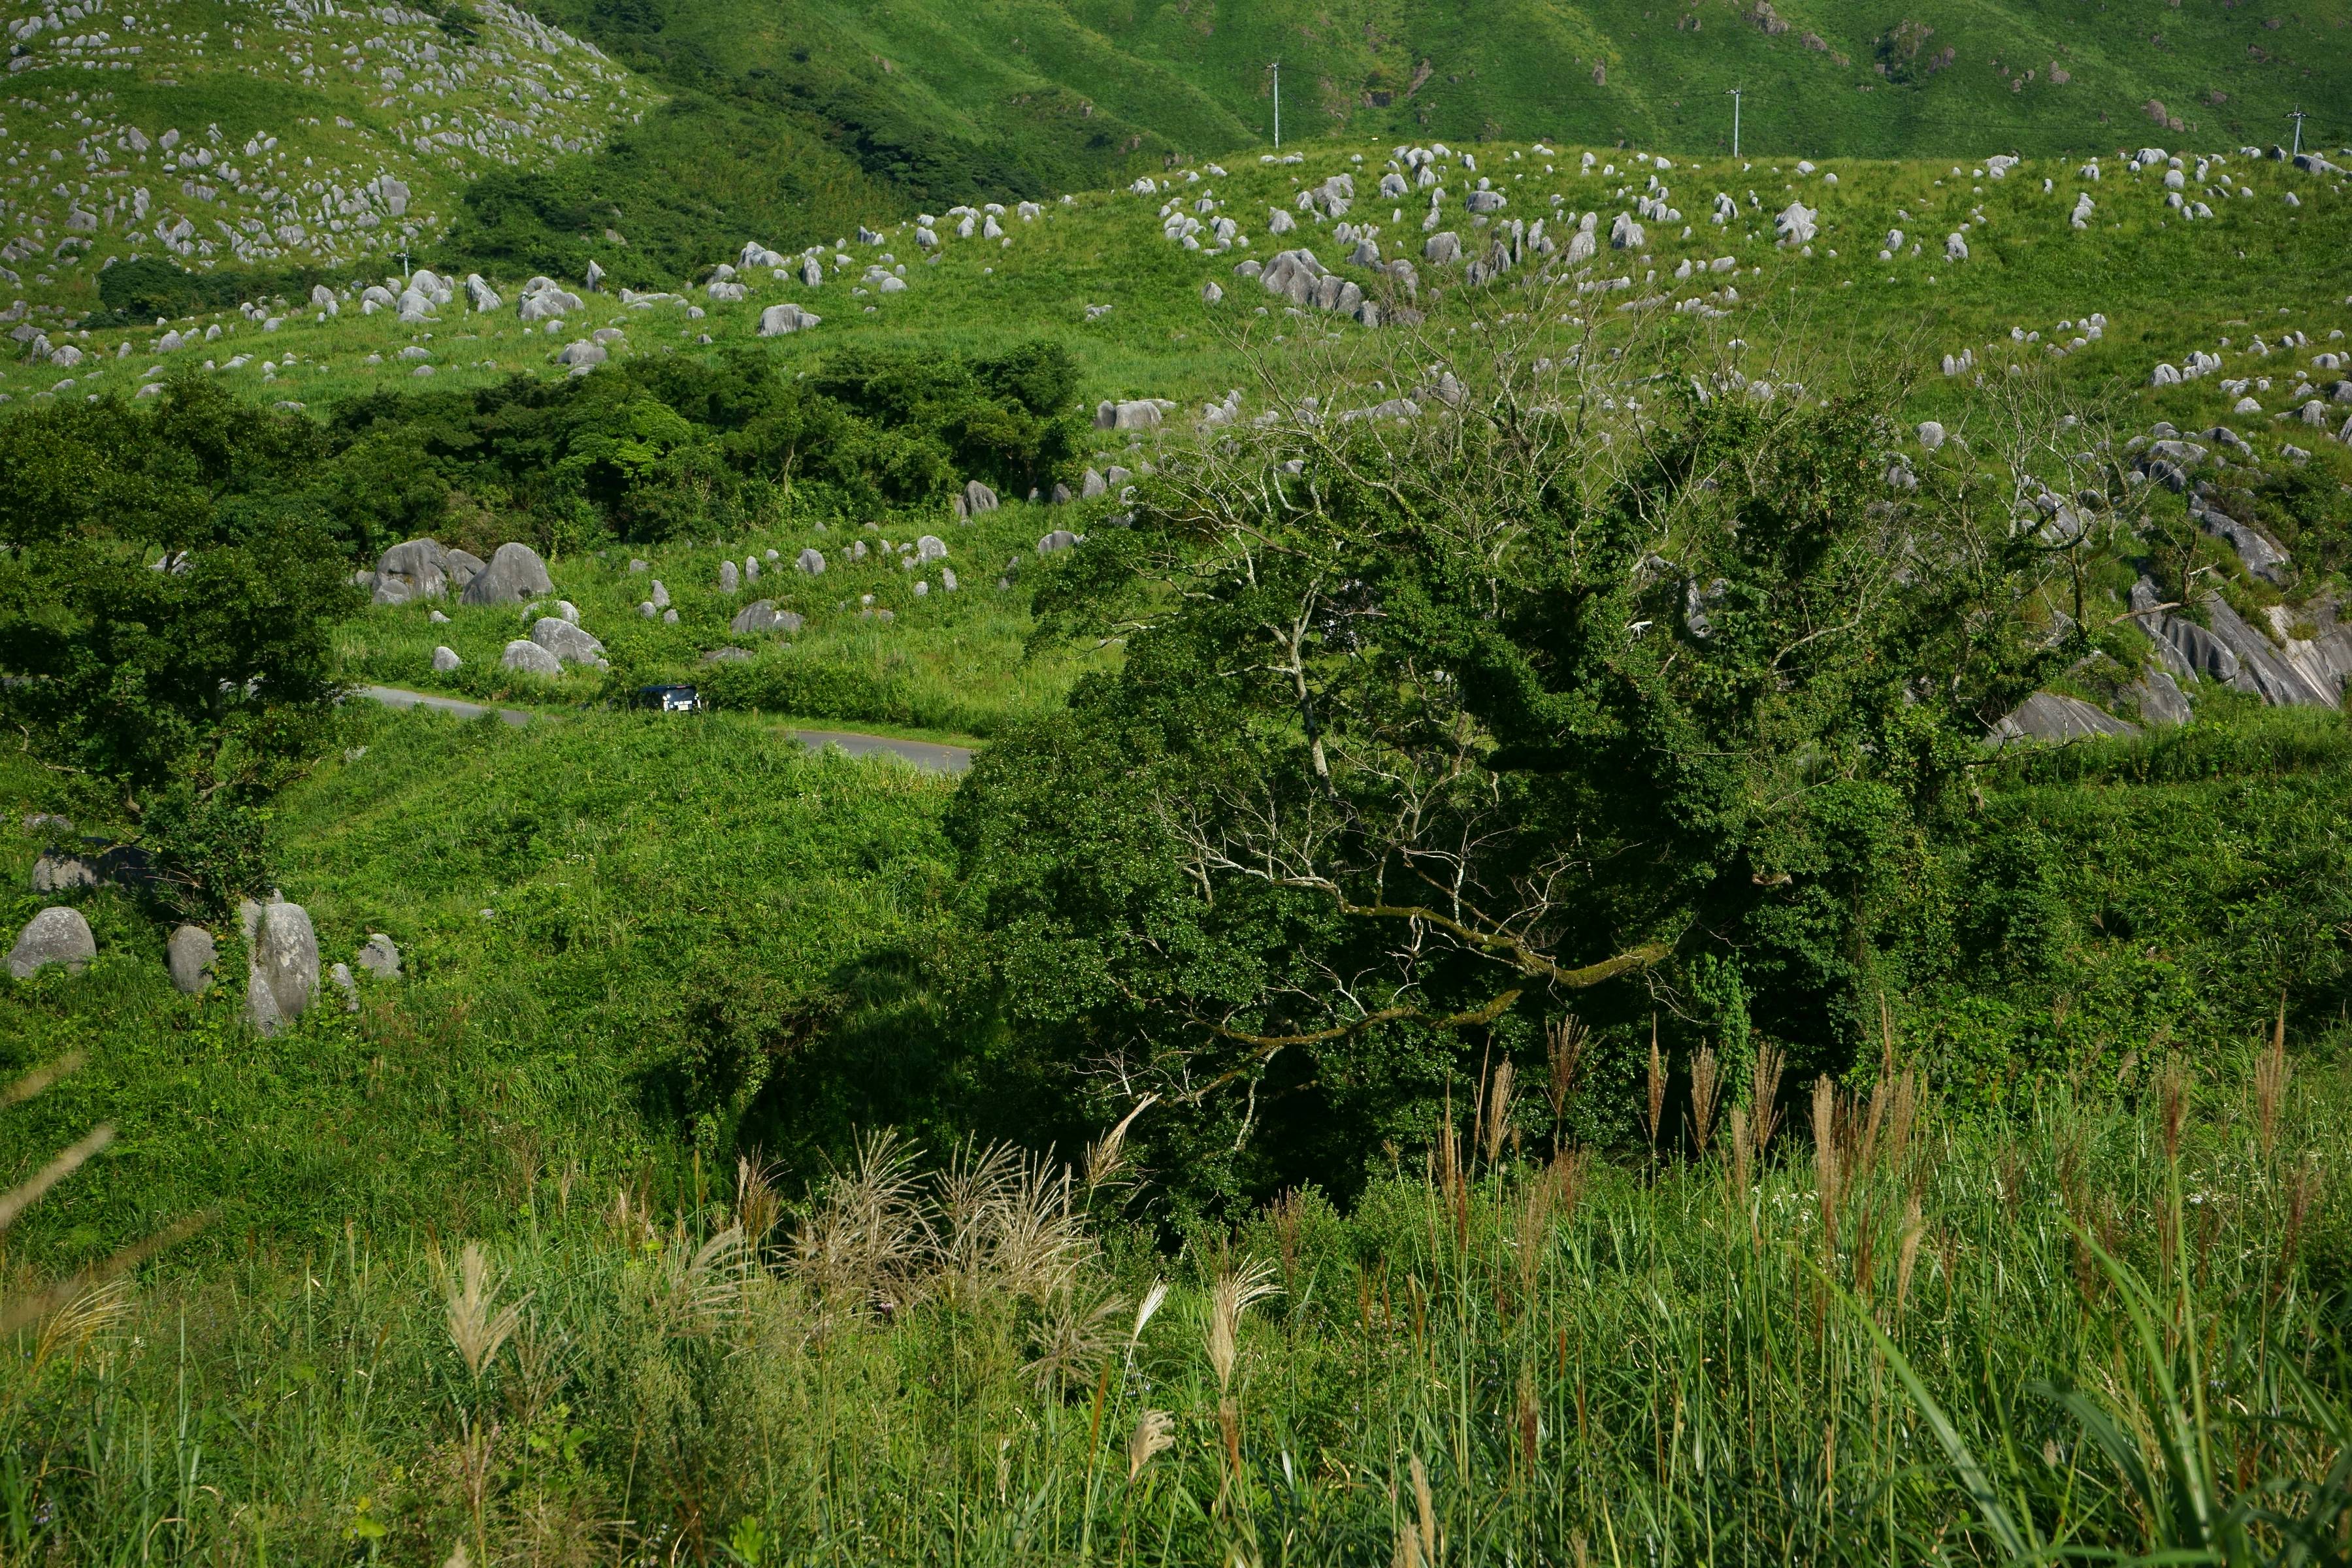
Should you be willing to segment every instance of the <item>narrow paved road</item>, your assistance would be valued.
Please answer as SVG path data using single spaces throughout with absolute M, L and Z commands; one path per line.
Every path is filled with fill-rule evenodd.
M 815 751 L 835 746 L 850 756 L 890 755 L 928 771 L 959 774 L 970 769 L 973 752 L 968 748 L 857 732 L 824 730 L 786 730 L 787 738 Z M 359 694 L 386 706 L 403 710 L 423 706 L 467 719 L 481 718 L 494 710 L 454 698 L 381 686 L 357 688 Z M 503 721 L 517 728 L 530 723 L 534 716 L 529 711 L 511 709 L 495 710 Z

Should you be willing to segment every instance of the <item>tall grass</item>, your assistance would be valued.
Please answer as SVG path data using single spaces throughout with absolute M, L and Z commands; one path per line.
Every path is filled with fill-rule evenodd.
M 1309 1191 L 1168 1251 L 1118 1216 L 1137 1197 L 1112 1152 L 1082 1164 L 971 1147 L 933 1161 L 886 1136 L 791 1212 L 753 1164 L 708 1178 L 674 1211 L 543 1173 L 507 1242 L 342 1243 L 305 1257 L 254 1255 L 205 1279 L 158 1282 L 16 1363 L 0 1400 L 0 1536 L 10 1561 L 783 1562 L 1607 1563 L 2000 1561 L 2175 1552 L 2168 1561 L 2342 1561 L 2347 1419 L 2340 1350 L 2347 1236 L 2328 1188 L 2347 1145 L 2340 1070 L 2290 1074 L 2276 1046 L 2258 1065 L 2145 1064 L 2109 1102 L 2050 1095 L 2007 1128 L 1948 1126 L 1914 1075 L 1891 1070 L 1853 1094 L 1815 1085 L 1780 1131 L 1752 1100 L 1721 1108 L 1723 1137 L 1617 1162 L 1580 1150 L 1528 1159 L 1544 1107 L 1486 1089 L 1506 1134 L 1444 1127 L 1342 1215 Z

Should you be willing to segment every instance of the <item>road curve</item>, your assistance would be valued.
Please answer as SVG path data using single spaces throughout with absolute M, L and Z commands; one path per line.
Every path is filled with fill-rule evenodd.
M 970 770 L 973 753 L 970 748 L 857 732 L 825 730 L 786 730 L 787 738 L 814 752 L 835 746 L 852 757 L 888 755 L 923 770 L 955 774 Z M 495 711 L 505 723 L 520 728 L 532 721 L 531 712 L 511 709 L 496 710 L 457 699 L 371 684 L 355 689 L 358 695 L 394 709 L 431 708 L 464 719 L 479 718 Z

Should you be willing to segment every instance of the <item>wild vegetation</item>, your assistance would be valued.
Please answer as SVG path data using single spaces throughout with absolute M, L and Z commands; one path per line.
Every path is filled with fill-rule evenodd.
M 816 285 L 746 262 L 747 300 L 586 296 L 564 331 L 611 357 L 551 372 L 537 321 L 276 307 L 89 334 L 86 363 L 21 372 L 0 455 L 1 925 L 69 904 L 97 955 L 0 984 L 8 1271 L 0 1279 L 0 1560 L 782 1561 L 2045 1561 L 2057 1554 L 2284 1564 L 2341 1560 L 2347 1521 L 2344 1030 L 2352 974 L 2352 736 L 2336 708 L 2269 708 L 2207 666 L 2167 729 L 2149 709 L 2172 623 L 2327 658 L 2352 553 L 2352 462 L 2329 425 L 2344 194 L 2322 173 L 2235 157 L 2196 173 L 2214 218 L 2172 216 L 2157 168 L 2096 181 L 2102 224 L 2073 228 L 2065 168 L 1664 166 L 1695 231 L 1487 283 L 1430 262 L 1411 291 L 1297 225 L 1391 313 L 1377 330 L 1285 300 L 1163 229 L 1195 182 L 1003 215 L 1011 242 L 870 240 Z M 401 972 L 363 972 L 274 1034 L 252 1027 L 240 900 L 278 890 L 305 908 L 324 965 L 394 932 Z M 482 556 L 527 543 L 549 574 L 514 603 L 362 592 L 384 548 L 420 536 Z M 1644 176 L 1536 143 L 1475 154 L 1517 212 L 1631 204 Z M 1394 225 L 1370 145 L 1200 180 L 1249 221 L 1352 169 L 1369 226 Z M 961 781 L 796 747 L 806 720 L 981 742 Z M 516 270 L 569 258 L 495 199 L 574 219 L 588 184 L 519 174 L 483 198 Z M 1988 740 L 2035 692 L 2140 728 L 2045 748 Z M 571 619 L 603 650 L 550 677 L 501 660 L 534 622 Z M 355 698 L 371 682 L 497 701 L 527 723 L 387 711 Z M 209 989 L 175 987 L 164 940 L 186 918 L 218 939 Z M 2225 455 L 2172 486 L 2155 465 L 2160 417 Z M 1968 259 L 1880 246 L 1888 211 L 1926 239 L 1966 227 Z M 668 267 L 726 227 L 683 191 Z M 646 682 L 692 681 L 714 711 L 630 710 Z M 129 281 L 213 305 L 212 282 L 148 268 Z M 761 339 L 760 311 L 789 300 L 829 319 Z M 1819 221 L 1810 244 L 1773 236 L 1780 202 Z M 2288 551 L 2261 564 L 2218 518 Z

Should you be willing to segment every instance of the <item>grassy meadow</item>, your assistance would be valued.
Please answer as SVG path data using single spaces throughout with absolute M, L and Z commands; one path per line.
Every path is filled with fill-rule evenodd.
M 101 1285 L 27 1341 L 0 1416 L 8 1458 L 0 1528 L 19 1560 L 844 1563 L 1727 1563 L 2331 1560 L 2347 1499 L 2342 1291 L 2352 1240 L 2330 1192 L 2347 1147 L 2340 1075 L 2297 1075 L 2279 1052 L 2244 1048 L 2137 1063 L 2114 1097 L 2085 1103 L 2053 1079 L 2004 1128 L 1953 1124 L 1912 1074 L 1793 1094 L 1783 1129 L 1749 1101 L 1668 1111 L 1684 1135 L 1616 1160 L 1560 1147 L 1550 1107 L 1580 1093 L 1572 1061 L 1532 1086 L 1491 1078 L 1430 1149 L 1399 1153 L 1348 1214 L 1301 1190 L 1247 1217 L 1157 1241 L 1125 1216 L 1149 1178 L 1108 1135 L 1070 1164 L 1010 1149 L 872 1140 L 803 1206 L 784 1205 L 754 1165 L 701 1171 L 674 1190 L 589 1175 L 551 1149 L 505 1164 L 503 1235 L 477 1242 L 457 1215 L 398 1233 L 362 1222 L 304 1246 L 267 1246 L 134 1291 Z
M 2352 734 L 2334 710 L 2267 710 L 2209 680 L 2183 729 L 1981 756 L 1900 867 L 1872 1035 L 1840 1078 L 1795 1082 L 1731 993 L 1706 1047 L 1679 1055 L 1578 1025 L 1450 1043 L 1443 1107 L 1338 1167 L 1221 1206 L 1201 1201 L 1111 1061 L 1024 1033 L 959 847 L 956 783 L 891 762 L 805 752 L 782 732 L 799 720 L 1004 746 L 1126 655 L 1065 600 L 1088 553 L 1037 554 L 1049 530 L 1105 535 L 1129 503 L 817 506 L 784 474 L 746 507 L 633 542 L 617 506 L 544 549 L 553 583 L 612 664 L 542 680 L 499 667 L 523 606 L 356 605 L 331 628 L 334 676 L 533 708 L 527 727 L 344 701 L 319 760 L 269 804 L 273 883 L 312 915 L 323 967 L 389 932 L 405 965 L 265 1038 L 242 1021 L 246 952 L 229 920 L 206 994 L 172 989 L 159 911 L 127 889 L 32 890 L 57 783 L 30 747 L 0 752 L 0 926 L 69 900 L 97 934 L 89 968 L 0 984 L 0 1075 L 61 1075 L 0 1105 L 0 1164 L 64 1179 L 4 1220 L 0 1563 L 169 1563 L 1533 1564 L 2345 1561 L 2352 1500 L 2346 1004 L 2352 916 Z M 2019 398 L 2091 424 L 2082 441 L 2227 422 L 2253 449 L 2233 478 L 2336 539 L 2352 452 L 2293 413 L 2341 376 L 2352 317 L 2342 181 L 2232 154 L 2182 183 L 2215 216 L 2184 221 L 2155 169 L 2034 157 L 1994 179 L 1973 162 L 1642 161 L 1620 148 L 1480 143 L 1475 174 L 1447 163 L 1444 226 L 1479 242 L 1462 197 L 1483 175 L 1518 217 L 1627 210 L 1655 179 L 1685 215 L 1559 279 L 1477 287 L 1420 259 L 1426 193 L 1378 200 L 1386 137 L 1070 201 L 926 261 L 901 223 L 814 289 L 754 273 L 746 302 L 591 300 L 559 335 L 451 305 L 431 324 L 296 310 L 164 353 L 154 328 L 91 331 L 84 366 L 0 370 L 17 410 L 193 374 L 318 420 L 398 392 L 487 394 L 608 323 L 618 360 L 752 349 L 793 377 L 866 349 L 974 357 L 1035 336 L 1070 350 L 1082 401 L 1163 395 L 1183 406 L 1157 432 L 1087 431 L 1068 468 L 1182 465 L 1203 403 L 1239 387 L 1244 421 L 1310 394 L 1348 410 L 1487 360 L 1580 355 L 1587 391 L 1632 431 L 1662 369 L 1826 386 L 1870 377 L 1962 438 L 1932 453 L 1897 428 L 1898 461 L 1962 490 L 1997 470 Z M 2246 614 L 2331 615 L 2343 562 L 2261 584 L 2153 484 L 2084 568 L 2092 651 L 2053 682 L 2102 701 L 2148 652 L 2124 604 L 2160 530 Z M 1416 259 L 1422 320 L 1370 330 L 1268 296 L 1233 267 L 1296 243 L 1370 288 L 1320 218 L 1270 236 L 1266 210 L 1344 171 L 1383 252 Z M 1214 195 L 1252 244 L 1211 257 L 1166 239 L 1159 208 Z M 530 503 L 455 497 L 437 536 L 487 555 Z M 716 703 L 692 717 L 628 710 L 630 688 L 684 679 Z M 488 395 L 418 439 L 460 447 L 508 408 Z M 825 317 L 813 331 L 758 339 L 760 309 L 790 299 Z M 759 597 L 806 619 L 791 636 L 729 630 Z M 1819 213 L 1811 248 L 1775 244 L 1772 215 L 1794 200 Z M 854 297 L 863 266 L 888 253 L 908 289 Z M 949 556 L 915 572 L 884 550 L 929 532 Z M 2224 356 L 2218 374 L 2152 387 L 2194 350 Z M 113 1141 L 68 1171 L 48 1163 L 101 1123 Z M 924 23 L 917 6 L 862 24 L 878 38 Z M 678 620 L 638 613 L 659 579 Z

